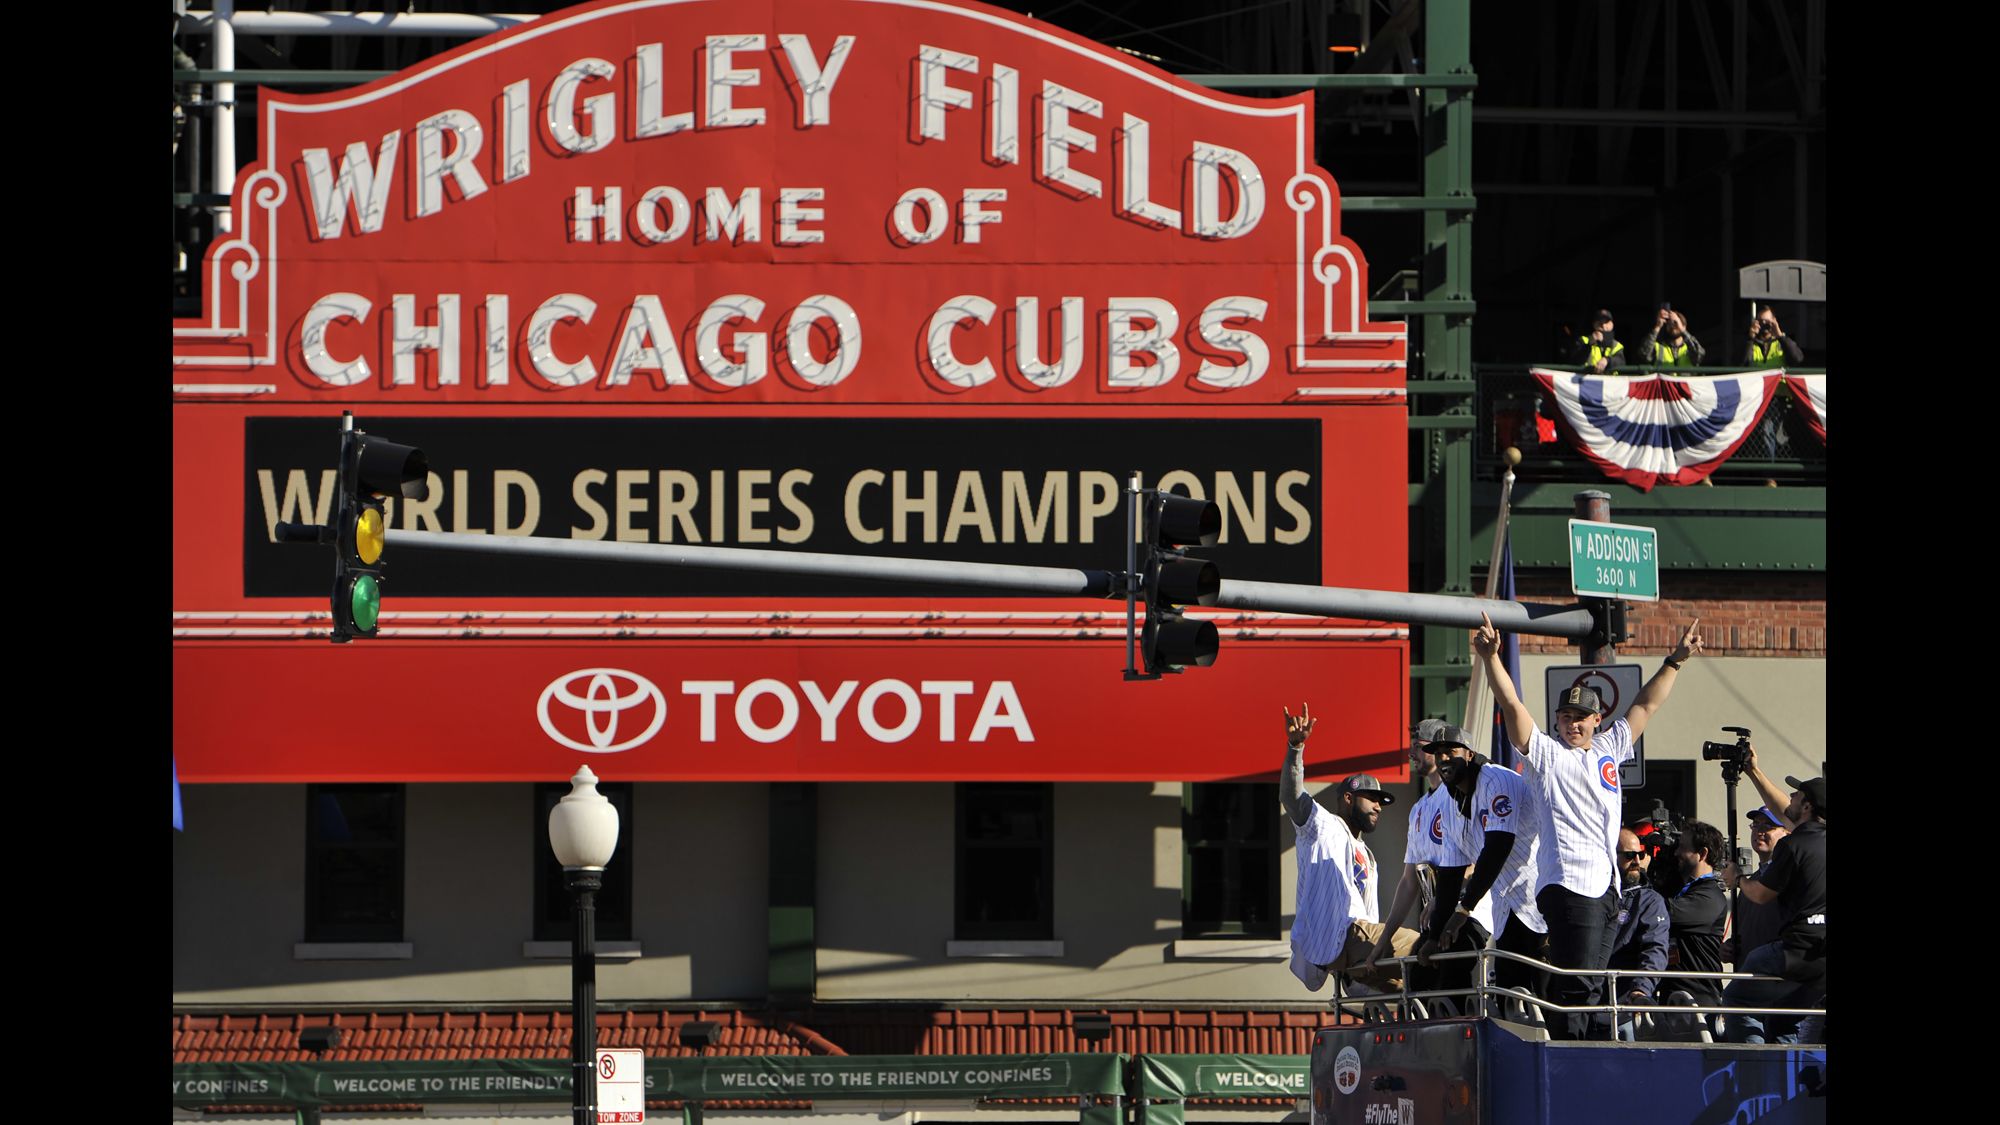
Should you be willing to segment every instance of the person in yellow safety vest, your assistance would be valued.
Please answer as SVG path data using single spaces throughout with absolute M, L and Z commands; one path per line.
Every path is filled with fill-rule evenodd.
M 1673 310 L 1671 304 L 1663 303 L 1658 311 L 1654 325 L 1640 341 L 1637 351 L 1641 364 L 1649 366 L 1681 367 L 1702 365 L 1705 360 L 1705 347 L 1688 331 L 1684 314 Z
M 1745 362 L 1754 368 L 1765 369 L 1802 365 L 1805 360 L 1803 351 L 1796 341 L 1785 335 L 1773 313 L 1770 305 L 1761 305 L 1755 319 L 1750 323 Z
M 1624 362 L 1623 344 L 1615 339 L 1613 317 L 1607 310 L 1601 309 L 1594 314 L 1590 335 L 1578 338 L 1568 362 L 1588 368 L 1596 374 L 1621 368 Z

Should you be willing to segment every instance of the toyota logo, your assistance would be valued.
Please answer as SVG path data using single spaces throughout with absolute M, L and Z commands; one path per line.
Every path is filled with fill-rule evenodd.
M 565 747 L 589 753 L 617 753 L 648 742 L 663 727 L 667 714 L 667 704 L 659 688 L 642 676 L 626 670 L 611 668 L 592 668 L 573 671 L 550 683 L 542 692 L 536 709 L 540 723 L 547 736 Z M 550 715 L 552 701 L 582 713 L 587 745 L 560 731 Z M 624 712 L 644 706 L 649 699 L 652 707 L 650 721 L 640 733 L 623 741 L 616 741 Z M 633 715 L 635 722 L 644 715 Z

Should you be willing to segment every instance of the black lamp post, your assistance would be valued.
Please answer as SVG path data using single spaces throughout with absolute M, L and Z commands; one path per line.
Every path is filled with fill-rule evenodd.
M 585 765 L 572 777 L 572 790 L 550 811 L 549 836 L 553 852 L 566 873 L 568 886 L 574 896 L 575 932 L 571 950 L 572 1004 L 573 1125 L 596 1125 L 594 894 L 602 886 L 602 872 L 615 851 L 619 828 L 618 811 L 596 790 L 597 776 Z

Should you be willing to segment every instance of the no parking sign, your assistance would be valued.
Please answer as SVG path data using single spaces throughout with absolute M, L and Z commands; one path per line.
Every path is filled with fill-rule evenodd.
M 600 1049 L 596 1055 L 597 1079 L 597 1125 L 619 1125 L 645 1122 L 645 1088 L 643 1051 L 638 1049 Z
M 1595 690 L 1606 708 L 1600 728 L 1607 727 L 1624 716 L 1644 683 L 1642 666 L 1635 663 L 1553 666 L 1545 670 L 1546 704 L 1543 720 L 1545 731 L 1554 731 L 1558 701 L 1563 693 L 1573 686 L 1586 686 Z M 1620 789 L 1636 789 L 1644 786 L 1643 737 L 1634 740 L 1634 756 L 1620 766 Z

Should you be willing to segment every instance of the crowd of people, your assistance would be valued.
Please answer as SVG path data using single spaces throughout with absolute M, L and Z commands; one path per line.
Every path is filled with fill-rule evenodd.
M 1605 725 L 1606 707 L 1592 687 L 1572 686 L 1560 696 L 1552 733 L 1539 728 L 1499 657 L 1499 636 L 1489 619 L 1471 637 L 1475 658 L 1494 689 L 1505 735 L 1520 763 L 1513 768 L 1489 762 L 1462 728 L 1428 719 L 1414 728 L 1408 757 L 1421 794 L 1408 813 L 1404 861 L 1386 915 L 1378 910 L 1379 866 L 1366 841 L 1395 799 L 1372 774 L 1355 774 L 1315 798 L 1304 789 L 1303 750 L 1317 720 L 1284 710 L 1288 746 L 1279 795 L 1297 836 L 1298 878 L 1290 970 L 1312 990 L 1339 973 L 1354 992 L 1402 990 L 1405 964 L 1412 992 L 1469 988 L 1479 959 L 1438 957 L 1489 948 L 1568 972 L 1544 970 L 1513 957 L 1493 957 L 1491 983 L 1570 1009 L 1618 1005 L 1620 1013 L 1549 1010 L 1544 1022 L 1552 1039 L 1715 1039 L 1741 1043 L 1825 1041 L 1818 1021 L 1677 1010 L 1722 1007 L 1769 1009 L 1823 1007 L 1825 990 L 1825 779 L 1786 777 L 1783 789 L 1764 773 L 1747 741 L 1741 767 L 1762 803 L 1747 816 L 1757 869 L 1743 872 L 1717 826 L 1695 819 L 1676 824 L 1670 815 L 1623 825 L 1620 767 L 1671 693 L 1681 667 L 1704 649 L 1696 618 L 1620 719 Z M 1731 971 L 1775 979 L 1725 981 L 1712 975 Z
M 1689 328 L 1686 314 L 1664 301 L 1655 310 L 1650 327 L 1630 351 L 1617 336 L 1615 318 L 1608 309 L 1598 309 L 1588 320 L 1588 332 L 1577 334 L 1567 323 L 1559 328 L 1560 360 L 1592 373 L 1617 375 L 1672 371 L 1678 368 L 1701 367 L 1710 361 L 1709 351 Z M 1748 369 L 1762 370 L 1805 365 L 1805 350 L 1783 330 L 1771 305 L 1761 303 L 1749 323 L 1746 341 L 1737 358 Z M 1542 395 L 1533 411 L 1533 433 L 1509 431 L 1510 440 L 1552 445 L 1559 441 L 1554 402 Z M 1774 447 L 1789 449 L 1789 440 L 1775 418 L 1766 417 L 1760 428 Z M 1716 357 L 1717 364 L 1729 363 L 1728 358 Z
M 1600 374 L 1620 371 L 1633 359 L 1640 370 L 1704 366 L 1709 352 L 1689 329 L 1685 313 L 1674 309 L 1671 302 L 1662 302 L 1656 309 L 1652 323 L 1630 355 L 1616 335 L 1614 317 L 1608 309 L 1598 309 L 1590 319 L 1589 332 L 1565 341 L 1565 361 Z M 1757 369 L 1804 365 L 1806 355 L 1798 343 L 1783 331 L 1770 304 L 1761 304 L 1749 324 L 1746 343 L 1741 353 L 1741 362 Z

